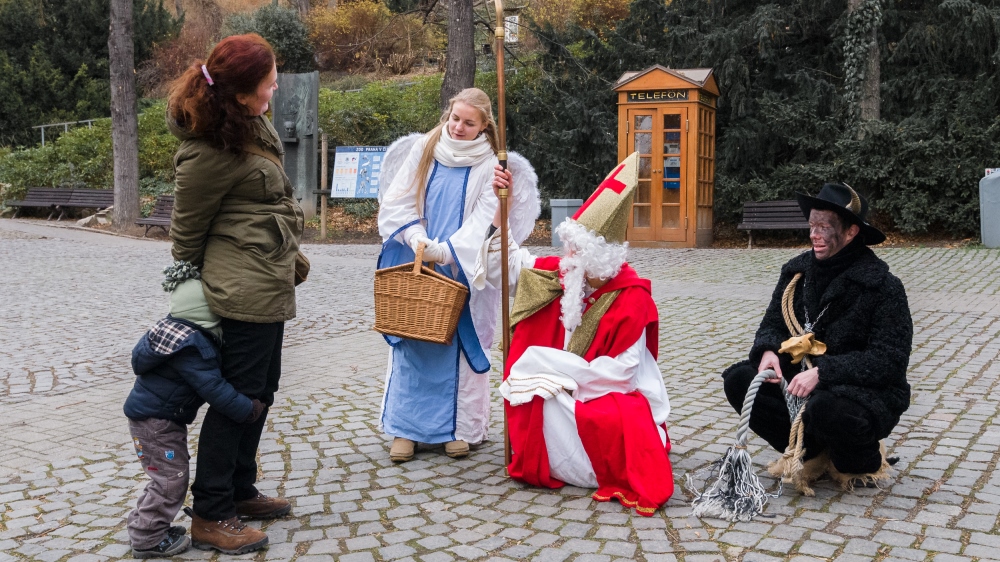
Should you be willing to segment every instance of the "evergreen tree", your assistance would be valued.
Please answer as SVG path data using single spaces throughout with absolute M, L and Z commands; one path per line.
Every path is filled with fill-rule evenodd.
M 1000 166 L 1000 146 L 993 139 L 1000 131 L 1000 0 L 864 0 L 859 7 L 871 10 L 860 25 L 851 19 L 847 0 L 633 0 L 628 18 L 603 40 L 577 29 L 558 34 L 549 29 L 536 29 L 547 49 L 540 59 L 538 85 L 513 91 L 518 103 L 511 118 L 511 145 L 537 162 L 542 187 L 553 196 L 588 193 L 615 159 L 617 121 L 613 83 L 623 72 L 659 64 L 674 68 L 713 67 L 722 95 L 718 102 L 716 172 L 716 220 L 736 221 L 743 201 L 792 198 L 796 192 L 813 192 L 825 181 L 844 181 L 868 196 L 880 225 L 917 233 L 942 228 L 956 235 L 978 231 L 978 181 L 985 167 Z M 877 24 L 881 106 L 878 118 L 859 121 L 871 35 L 867 24 Z
M 508 80 L 508 142 L 511 149 L 519 152 L 533 162 L 545 197 L 556 198 L 586 198 L 614 164 L 617 156 L 616 124 L 617 115 L 611 90 L 612 80 L 591 69 L 589 60 L 581 60 L 567 47 L 587 39 L 598 40 L 583 30 L 571 27 L 561 34 L 548 25 L 545 29 L 533 28 L 544 48 L 533 65 L 525 68 Z
M 721 219 L 735 220 L 743 201 L 793 198 L 795 191 L 813 191 L 826 180 L 852 179 L 829 177 L 826 167 L 815 168 L 843 132 L 847 107 L 840 88 L 843 82 L 843 56 L 837 33 L 843 24 L 847 6 L 846 1 L 804 0 L 725 2 L 705 2 L 701 0 L 674 0 L 666 9 L 666 44 L 660 53 L 668 67 L 713 67 L 722 94 L 718 107 L 716 179 L 716 208 Z
M 14 103 L 0 104 L 0 146 L 34 144 L 40 139 L 31 126 L 54 122 L 106 117 L 110 114 L 108 43 L 110 8 L 107 0 L 0 0 L 0 70 L 0 87 Z M 134 50 L 137 63 L 149 58 L 154 44 L 177 32 L 180 26 L 163 7 L 162 0 L 133 0 L 134 28 Z
M 838 157 L 833 166 L 840 172 L 861 178 L 876 192 L 878 207 L 904 230 L 919 232 L 941 227 L 956 234 L 976 234 L 979 228 L 978 182 L 985 168 L 1000 162 L 1000 145 L 995 141 L 1000 130 L 1000 23 L 1000 2 L 961 0 L 896 2 L 885 5 L 881 35 L 884 42 L 882 64 L 882 120 L 871 125 L 862 139 L 845 138 L 830 157 Z
M 278 72 L 285 73 L 305 73 L 315 69 L 313 45 L 309 41 L 307 30 L 297 11 L 293 9 L 282 8 L 275 5 L 266 5 L 251 13 L 234 14 L 228 17 L 221 32 L 223 36 L 251 33 L 258 33 L 274 48 Z

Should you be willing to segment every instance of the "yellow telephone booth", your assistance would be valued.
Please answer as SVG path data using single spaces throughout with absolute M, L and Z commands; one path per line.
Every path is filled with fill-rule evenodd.
M 619 161 L 635 150 L 639 153 L 639 179 L 627 233 L 631 245 L 649 247 L 706 247 L 711 245 L 713 237 L 713 218 L 716 102 L 720 93 L 711 69 L 670 69 L 656 65 L 643 70 L 626 72 L 618 80 L 614 89 L 618 95 L 619 120 L 618 139 Z

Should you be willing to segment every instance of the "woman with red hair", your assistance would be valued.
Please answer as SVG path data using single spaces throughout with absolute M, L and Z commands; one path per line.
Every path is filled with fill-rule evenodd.
M 292 195 L 292 187 L 280 164 L 284 148 L 265 114 L 278 83 L 273 48 L 257 34 L 230 36 L 217 43 L 205 62 L 198 61 L 171 85 L 167 113 L 168 127 L 182 142 L 175 156 L 176 191 L 170 232 L 173 258 L 198 268 L 210 310 L 220 316 L 224 339 L 220 357 L 223 376 L 237 391 L 270 407 L 278 386 L 284 322 L 295 316 L 295 260 L 304 223 L 302 212 Z M 291 511 L 289 501 L 265 496 L 256 489 L 256 453 L 268 410 L 252 423 L 236 423 L 210 406 L 199 439 L 196 479 L 193 484 L 192 541 L 195 546 L 235 555 L 263 548 L 268 542 L 267 534 L 239 522 L 243 519 L 265 519 L 283 516 Z

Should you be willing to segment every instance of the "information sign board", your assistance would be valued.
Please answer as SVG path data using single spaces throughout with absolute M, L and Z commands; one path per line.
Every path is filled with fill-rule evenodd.
M 379 190 L 379 177 L 385 153 L 387 146 L 337 146 L 334 160 L 331 190 L 331 198 L 377 198 Z
M 504 21 L 504 36 L 505 34 L 504 43 L 518 43 L 519 27 L 519 15 L 511 15 L 509 16 L 505 16 Z

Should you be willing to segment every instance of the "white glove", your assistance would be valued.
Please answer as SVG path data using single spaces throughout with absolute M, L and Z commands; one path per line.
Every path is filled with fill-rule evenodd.
M 417 238 L 427 238 L 427 232 L 422 224 L 416 224 L 403 231 L 402 238 L 404 244 L 410 247 L 415 253 L 417 250 Z
M 423 261 L 440 263 L 446 265 L 453 263 L 452 256 L 450 250 L 446 245 L 439 243 L 436 239 L 432 240 L 422 233 L 416 233 L 410 239 L 409 244 L 412 250 L 416 253 L 419 245 L 424 243 L 425 247 L 423 257 Z
M 426 246 L 424 249 L 423 258 L 425 261 L 443 264 L 447 264 L 451 263 L 451 254 L 448 247 L 446 245 L 439 243 L 435 240 L 428 240 L 425 242 Z
M 427 237 L 425 233 L 421 232 L 410 237 L 408 244 L 412 250 L 416 253 L 418 246 L 422 243 L 428 246 L 434 242 Z

